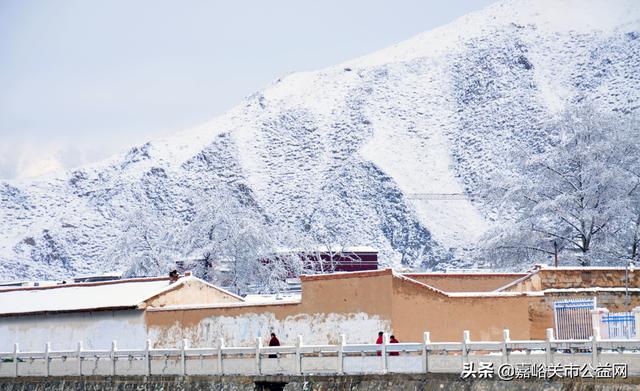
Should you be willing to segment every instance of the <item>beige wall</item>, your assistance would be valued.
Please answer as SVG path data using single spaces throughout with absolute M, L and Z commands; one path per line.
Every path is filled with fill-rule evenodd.
M 507 286 L 503 289 L 500 290 L 503 292 L 525 292 L 538 291 L 542 290 L 542 286 L 541 282 L 540 277 L 537 273 L 532 273 L 527 277 L 514 281 L 514 284 L 510 286 Z
M 493 291 L 527 275 L 518 273 L 508 274 L 455 274 L 437 273 L 422 273 L 418 274 L 404 274 L 405 276 L 447 292 L 480 292 Z
M 637 292 L 630 296 L 630 306 L 625 305 L 625 297 L 624 292 L 599 292 L 595 293 L 583 292 L 578 293 L 572 292 L 566 292 L 564 293 L 548 293 L 544 296 L 536 297 L 531 297 L 529 306 L 530 320 L 530 334 L 532 339 L 544 339 L 546 334 L 546 328 L 554 328 L 553 309 L 553 304 L 557 301 L 573 299 L 587 299 L 596 297 L 597 301 L 597 306 L 607 308 L 611 312 L 617 312 L 630 311 L 634 308 L 640 305 L 640 296 Z
M 241 302 L 241 299 L 200 281 L 193 279 L 176 286 L 176 288 L 165 292 L 149 299 L 145 302 L 146 306 L 155 307 L 163 307 L 173 305 L 208 304 L 215 303 L 222 303 Z
M 270 332 L 276 332 L 283 343 L 293 344 L 298 334 L 302 335 L 306 343 L 338 343 L 341 333 L 347 334 L 351 342 L 374 342 L 378 331 L 391 331 L 391 294 L 392 276 L 390 271 L 382 271 L 357 277 L 319 279 L 311 278 L 304 279 L 302 291 L 303 302 L 295 304 L 265 305 L 246 305 L 223 308 L 194 309 L 173 311 L 147 311 L 144 316 L 151 338 L 157 346 L 176 345 L 183 337 L 191 340 L 193 344 L 216 346 L 220 337 L 224 338 L 229 345 L 253 345 L 257 336 L 262 337 L 265 343 Z
M 464 297 L 452 297 L 408 278 L 394 276 L 389 269 L 372 273 L 339 274 L 327 276 L 302 277 L 302 303 L 275 305 L 246 305 L 223 308 L 194 309 L 174 311 L 146 311 L 145 320 L 153 340 L 162 345 L 175 345 L 181 338 L 189 338 L 194 344 L 215 346 L 219 337 L 225 338 L 229 344 L 252 345 L 258 335 L 265 341 L 271 331 L 276 332 L 284 343 L 294 343 L 297 335 L 302 334 L 306 343 L 338 343 L 341 332 L 347 334 L 350 342 L 373 342 L 378 330 L 393 332 L 401 341 L 422 341 L 423 331 L 430 331 L 432 341 L 460 341 L 464 330 L 470 330 L 472 340 L 501 340 L 503 329 L 508 328 L 513 339 L 544 339 L 547 328 L 553 327 L 553 301 L 579 297 L 592 297 L 594 293 L 548 293 L 544 296 L 522 294 L 517 296 L 471 295 Z M 624 292 L 597 292 L 599 303 L 613 311 L 623 311 Z M 539 276 L 534 275 L 527 284 L 540 286 Z M 634 293 L 631 307 L 640 305 L 640 295 Z
M 542 269 L 537 272 L 531 274 L 529 278 L 524 279 L 511 287 L 504 289 L 504 291 L 514 292 L 537 291 L 548 289 L 556 289 L 579 288 L 601 287 L 605 288 L 625 286 L 625 273 L 624 269 L 586 269 L 582 270 L 568 269 Z M 629 274 L 628 287 L 640 287 L 640 270 Z
M 228 340 L 240 340 L 243 344 L 254 340 L 256 332 L 268 335 L 269 329 L 275 330 L 288 341 L 294 340 L 297 333 L 306 328 L 312 332 L 313 336 L 306 335 L 305 340 L 322 336 L 317 342 L 337 342 L 341 330 L 347 334 L 352 342 L 370 342 L 375 340 L 378 329 L 394 333 L 401 341 L 420 341 L 424 331 L 430 331 L 434 341 L 461 340 L 463 330 L 470 330 L 473 339 L 483 340 L 501 338 L 503 328 L 510 328 L 514 338 L 529 338 L 528 301 L 527 297 L 507 298 L 450 298 L 421 285 L 393 276 L 390 272 L 382 271 L 375 275 L 341 276 L 334 278 L 308 278 L 303 280 L 302 303 L 285 305 L 250 306 L 173 311 L 147 312 L 145 316 L 148 328 L 153 331 L 160 344 L 172 344 L 182 338 L 190 338 L 196 343 L 205 341 L 211 343 L 221 336 Z M 250 320 L 265 323 L 267 327 L 251 326 L 246 322 Z M 249 329 L 246 333 L 237 333 L 238 328 Z
M 625 287 L 625 273 L 624 269 L 606 269 L 596 270 L 592 269 L 580 270 L 564 270 L 542 269 L 537 273 L 542 282 L 542 289 L 557 288 L 574 288 L 597 287 Z M 629 287 L 640 287 L 640 270 L 629 273 Z
M 529 337 L 528 306 L 528 297 L 448 297 L 406 280 L 395 279 L 393 293 L 393 325 L 395 334 L 405 341 L 420 341 L 424 331 L 430 331 L 432 341 L 461 341 L 464 330 L 469 330 L 473 340 L 494 340 L 502 338 L 502 331 L 505 327 L 510 329 L 513 337 L 525 339 Z

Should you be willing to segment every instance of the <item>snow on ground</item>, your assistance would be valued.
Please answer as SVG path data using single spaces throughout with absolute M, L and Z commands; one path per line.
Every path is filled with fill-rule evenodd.
M 395 181 L 404 194 L 408 197 L 420 220 L 439 243 L 450 248 L 458 248 L 476 241 L 487 228 L 486 222 L 468 198 L 462 197 L 446 201 L 446 195 L 464 195 L 464 188 L 456 178 L 456 174 L 451 164 L 448 141 L 440 124 L 448 119 L 436 117 L 447 109 L 446 102 L 441 102 L 433 117 L 419 124 L 420 128 L 418 134 L 408 131 L 406 121 L 386 115 L 377 116 L 373 121 L 374 135 L 360 151 L 365 158 L 373 162 Z M 434 77 L 422 77 L 433 82 L 419 85 L 427 91 L 444 87 L 432 85 L 441 81 Z M 436 199 L 430 199 L 434 194 Z
M 505 0 L 443 26 L 372 54 L 324 70 L 287 75 L 243 100 L 236 108 L 209 123 L 131 148 L 124 154 L 73 170 L 27 181 L 0 181 L 0 271 L 11 276 L 49 278 L 127 268 L 110 256 L 128 218 L 137 212 L 186 215 L 193 198 L 209 188 L 225 188 L 252 201 L 250 205 L 275 224 L 301 230 L 310 223 L 335 227 L 338 234 L 333 243 L 350 246 L 367 245 L 378 248 L 384 265 L 420 268 L 447 267 L 447 262 L 458 262 L 456 249 L 472 246 L 488 226 L 482 199 L 476 198 L 488 184 L 493 173 L 509 164 L 508 155 L 515 147 L 532 154 L 546 141 L 541 124 L 557 113 L 567 101 L 585 101 L 620 113 L 636 109 L 640 103 L 640 8 L 634 0 L 605 1 Z M 433 199 L 433 194 L 455 194 L 455 200 Z

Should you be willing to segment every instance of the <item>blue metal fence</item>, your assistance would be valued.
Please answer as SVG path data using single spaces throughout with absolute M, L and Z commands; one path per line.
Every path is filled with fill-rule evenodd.
M 602 323 L 607 329 L 609 339 L 629 339 L 636 338 L 636 322 L 634 313 L 630 312 L 621 312 L 617 313 L 611 313 L 605 314 L 602 318 Z

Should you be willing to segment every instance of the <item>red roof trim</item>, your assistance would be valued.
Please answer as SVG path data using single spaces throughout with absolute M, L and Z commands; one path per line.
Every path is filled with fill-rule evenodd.
M 4 289 L 0 288 L 0 294 L 4 292 L 19 291 L 43 290 L 52 289 L 72 287 L 79 287 L 98 286 L 116 284 L 139 282 L 147 282 L 169 280 L 169 277 L 146 277 L 144 278 L 134 278 L 114 280 L 107 281 L 103 281 L 80 283 L 74 283 L 53 285 L 49 286 L 27 287 L 22 287 L 10 288 Z

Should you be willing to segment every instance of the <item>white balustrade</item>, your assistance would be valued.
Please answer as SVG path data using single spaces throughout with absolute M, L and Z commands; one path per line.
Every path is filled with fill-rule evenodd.
M 300 335 L 292 345 L 264 346 L 258 337 L 254 346 L 230 347 L 221 338 L 217 347 L 191 347 L 186 339 L 177 348 L 155 347 L 147 340 L 144 349 L 120 349 L 114 340 L 110 350 L 86 349 L 80 341 L 75 349 L 53 350 L 50 343 L 45 344 L 43 351 L 21 351 L 17 342 L 11 352 L 0 352 L 0 377 L 35 376 L 75 376 L 92 375 L 96 376 L 161 375 L 256 375 L 350 374 L 373 373 L 424 373 L 431 372 L 460 373 L 464 363 L 487 361 L 497 364 L 540 363 L 548 365 L 563 363 L 588 363 L 596 368 L 600 363 L 627 362 L 630 374 L 640 374 L 640 339 L 602 339 L 596 327 L 593 338 L 586 340 L 556 340 L 552 329 L 547 329 L 545 340 L 512 340 L 508 330 L 504 330 L 502 341 L 474 341 L 468 331 L 463 332 L 460 342 L 432 342 L 430 333 L 425 331 L 422 342 L 390 343 L 388 333 L 383 334 L 383 344 L 349 344 L 347 335 L 337 336 L 339 344 L 305 345 Z

